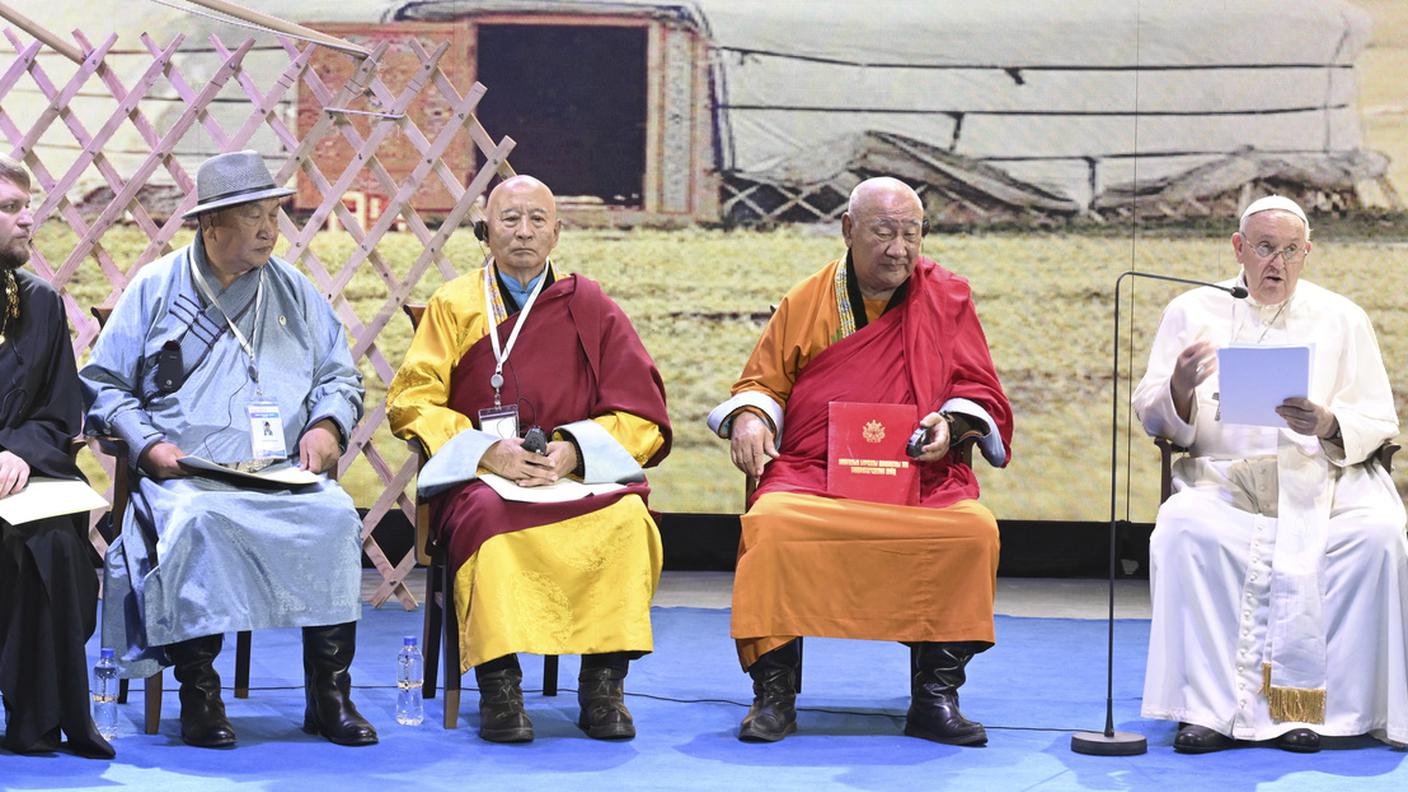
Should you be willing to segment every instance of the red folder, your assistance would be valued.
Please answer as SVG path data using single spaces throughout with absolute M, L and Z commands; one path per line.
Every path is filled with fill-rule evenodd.
M 829 407 L 827 478 L 827 492 L 835 496 L 902 505 L 915 505 L 918 501 L 917 466 L 905 452 L 907 440 L 917 426 L 919 417 L 916 406 L 872 403 L 832 402 Z

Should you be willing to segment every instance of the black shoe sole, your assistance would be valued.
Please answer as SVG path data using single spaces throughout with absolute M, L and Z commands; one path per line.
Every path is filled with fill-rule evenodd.
M 781 733 L 761 732 L 748 727 L 741 727 L 738 736 L 738 741 L 757 743 L 774 743 L 797 731 L 797 724 L 793 722 L 787 725 Z
M 230 739 L 227 741 L 196 741 L 188 738 L 183 735 L 181 739 L 186 745 L 200 748 L 217 749 L 230 748 L 236 745 L 237 739 Z
M 481 729 L 477 734 L 481 739 L 489 742 L 507 744 L 523 743 L 532 742 L 535 737 L 534 732 L 530 729 L 514 729 L 497 731 Z
M 335 744 L 350 747 L 356 747 L 374 745 L 379 742 L 379 737 L 374 733 L 368 736 L 353 738 L 342 738 L 331 735 L 322 730 L 316 722 L 305 719 L 302 729 L 305 733 L 322 737 Z
M 1230 749 L 1232 746 L 1191 747 L 1175 745 L 1174 750 L 1178 753 L 1192 755 L 1198 755 L 1218 752 Z
M 985 731 L 961 737 L 948 737 L 907 725 L 904 730 L 905 735 L 922 739 L 941 744 L 960 746 L 983 746 L 989 741 Z
M 1317 753 L 1321 751 L 1321 745 L 1308 746 L 1288 745 L 1274 742 L 1275 747 L 1288 752 L 1304 754 Z
M 1235 742 L 1231 741 L 1224 743 L 1212 745 L 1200 745 L 1196 746 L 1180 745 L 1175 740 L 1174 747 L 1175 752 L 1193 755 L 1212 753 L 1223 751 L 1234 747 Z
M 588 727 L 579 721 L 578 727 L 592 739 L 601 740 L 627 740 L 632 739 L 637 735 L 633 724 L 621 723 L 595 727 Z

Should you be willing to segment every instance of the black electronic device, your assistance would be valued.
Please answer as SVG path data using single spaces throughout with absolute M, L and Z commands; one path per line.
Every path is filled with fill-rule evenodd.
M 180 389 L 184 379 L 184 371 L 180 344 L 174 340 L 167 340 L 157 354 L 155 383 L 158 390 L 163 393 L 168 394 L 174 393 Z
M 524 436 L 522 447 L 526 450 L 541 455 L 547 455 L 547 448 L 548 442 L 546 434 L 541 427 L 534 425 L 529 428 Z
M 929 428 L 922 426 L 918 426 L 908 439 L 906 444 L 905 451 L 909 457 L 917 459 L 923 452 L 923 447 L 930 442 Z

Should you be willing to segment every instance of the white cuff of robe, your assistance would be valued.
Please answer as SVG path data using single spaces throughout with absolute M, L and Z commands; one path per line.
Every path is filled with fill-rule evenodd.
M 962 398 L 950 398 L 940 408 L 939 413 L 958 413 L 981 420 L 987 425 L 987 432 L 977 439 L 983 457 L 994 467 L 1000 467 L 1006 462 L 1006 451 L 996 424 L 988 412 L 980 405 L 968 399 Z
M 447 490 L 456 485 L 476 479 L 479 462 L 490 447 L 503 438 L 474 429 L 466 429 L 459 432 L 432 455 L 422 468 L 417 479 L 417 497 L 431 497 Z
M 1334 413 L 1339 426 L 1341 440 L 1338 449 L 1327 441 L 1321 441 L 1321 446 L 1331 463 L 1339 467 L 1349 467 L 1367 462 L 1371 458 L 1375 456 L 1383 444 L 1393 439 L 1393 434 L 1386 434 L 1382 425 L 1366 420 L 1359 414 L 1346 410 L 1342 410 Z
M 1190 401 L 1190 411 L 1189 420 L 1185 422 L 1179 416 L 1173 401 L 1170 380 L 1158 389 L 1159 396 L 1157 401 L 1150 406 L 1150 415 L 1139 415 L 1142 424 L 1150 435 L 1164 438 L 1183 448 L 1192 448 L 1196 439 L 1196 423 L 1198 419 L 1199 402 L 1196 388 Z
M 554 432 L 569 436 L 577 448 L 583 467 L 583 484 L 640 482 L 645 480 L 642 468 L 634 458 L 604 427 L 592 420 L 581 420 L 557 427 Z
M 707 419 L 709 428 L 721 438 L 729 439 L 733 420 L 740 409 L 753 406 L 763 412 L 771 422 L 774 433 L 774 448 L 781 448 L 783 425 L 783 407 L 769 396 L 759 391 L 744 391 L 723 402 L 711 411 Z

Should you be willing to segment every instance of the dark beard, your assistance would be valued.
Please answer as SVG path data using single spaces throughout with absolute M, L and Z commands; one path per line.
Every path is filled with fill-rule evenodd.
M 13 271 L 22 267 L 29 260 L 29 251 L 27 247 L 22 248 L 17 252 L 7 247 L 0 247 L 0 269 Z

